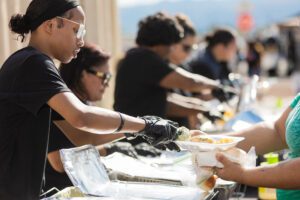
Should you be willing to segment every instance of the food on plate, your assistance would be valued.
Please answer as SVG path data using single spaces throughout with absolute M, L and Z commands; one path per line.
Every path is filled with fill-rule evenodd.
M 193 142 L 206 143 L 215 143 L 215 142 L 212 138 L 202 137 L 194 137 L 189 140 Z
M 221 138 L 220 140 L 216 140 L 215 143 L 218 144 L 230 143 L 234 141 L 232 138 Z
M 203 136 L 201 137 L 192 137 L 190 140 L 190 141 L 195 142 L 204 143 L 219 144 L 223 144 L 230 143 L 234 141 L 232 138 L 228 138 L 224 137 L 226 138 L 215 139 L 207 137 L 203 137 Z

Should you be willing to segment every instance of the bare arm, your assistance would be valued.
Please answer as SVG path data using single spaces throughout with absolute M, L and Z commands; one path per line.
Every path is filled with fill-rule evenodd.
M 245 140 L 244 140 L 237 145 L 237 147 L 247 151 L 252 147 L 250 146 L 255 146 L 257 153 L 261 155 L 266 153 L 283 149 L 287 147 L 287 145 L 285 139 L 285 123 L 289 113 L 292 109 L 288 107 L 280 117 L 279 119 L 274 122 L 276 123 L 265 123 L 267 122 L 260 123 L 246 130 L 234 133 L 229 133 L 228 135 L 245 137 Z
M 182 95 L 177 95 L 169 94 L 167 100 L 167 116 L 174 117 L 183 117 L 194 116 L 198 114 L 198 113 L 207 112 L 207 108 L 206 110 L 203 106 L 193 103 L 195 102 L 190 101 L 186 101 L 188 100 L 187 98 L 189 97 L 181 98 L 179 97 Z
M 222 178 L 227 180 L 231 180 L 246 184 L 248 185 L 269 187 L 285 189 L 300 189 L 300 172 L 299 174 L 300 159 L 298 158 L 287 161 L 281 162 L 277 165 L 258 167 L 251 169 L 244 169 L 239 165 L 230 161 L 223 155 L 218 155 L 217 159 L 224 164 L 224 169 L 217 169 L 216 171 L 218 176 Z M 247 151 L 253 144 L 257 149 L 258 153 L 262 154 L 268 152 L 280 149 L 287 147 L 285 139 L 285 124 L 287 117 L 291 110 L 291 108 L 287 108 L 281 116 L 275 123 L 273 126 L 268 126 L 265 124 L 260 124 L 246 131 L 242 131 L 231 135 L 242 136 L 246 137 L 245 141 L 241 142 L 242 143 L 237 146 Z
M 176 88 L 192 92 L 203 92 L 204 89 L 212 89 L 219 86 L 218 82 L 215 81 L 207 78 L 206 77 L 191 73 L 181 68 L 177 67 L 176 69 L 161 80 L 160 85 L 161 86 L 165 88 Z
M 115 131 L 119 127 L 120 123 L 120 117 L 118 113 L 113 111 L 97 107 L 89 106 L 82 103 L 74 94 L 69 92 L 56 94 L 48 101 L 48 105 L 66 119 L 72 126 L 84 131 L 98 134 L 111 133 Z M 145 121 L 141 119 L 122 114 L 125 122 L 123 127 L 122 132 L 137 132 L 145 128 Z
M 260 186 L 273 188 L 288 189 L 300 189 L 300 173 L 299 169 L 300 165 L 300 158 L 298 158 L 282 162 L 277 165 L 266 166 L 262 167 L 258 167 L 251 169 L 245 169 L 241 168 L 238 164 L 231 162 L 224 157 L 219 155 L 218 160 L 224 164 L 224 169 L 217 169 L 217 175 L 222 178 L 226 180 L 230 180 L 234 181 L 248 185 L 255 186 Z
M 102 134 L 100 135 L 87 132 L 73 127 L 65 120 L 60 120 L 58 121 L 54 121 L 54 123 L 66 136 L 75 146 L 81 146 L 87 144 L 91 144 L 95 146 L 98 145 L 103 144 L 114 141 L 115 140 L 120 139 L 124 137 L 124 134 L 121 133 L 117 134 Z

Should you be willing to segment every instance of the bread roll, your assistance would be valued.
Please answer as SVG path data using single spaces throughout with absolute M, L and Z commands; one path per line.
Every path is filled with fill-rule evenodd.
M 213 175 L 211 176 L 207 179 L 203 181 L 198 184 L 201 189 L 205 191 L 209 191 L 213 189 L 215 186 L 217 178 L 218 178 L 217 175 Z

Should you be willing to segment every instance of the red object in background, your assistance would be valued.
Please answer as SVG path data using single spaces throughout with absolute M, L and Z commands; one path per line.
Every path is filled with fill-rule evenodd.
M 253 18 L 251 14 L 247 12 L 243 12 L 245 13 L 241 13 L 238 17 L 237 23 L 237 27 L 239 30 L 243 32 L 247 32 L 251 31 L 251 30 L 254 26 L 254 22 Z

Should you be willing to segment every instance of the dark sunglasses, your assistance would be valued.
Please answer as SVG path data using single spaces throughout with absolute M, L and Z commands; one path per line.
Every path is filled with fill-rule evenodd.
M 189 53 L 193 50 L 196 50 L 197 49 L 197 45 L 192 45 L 182 44 L 182 48 L 184 52 Z
M 112 76 L 109 72 L 103 73 L 105 72 L 100 72 L 90 69 L 86 69 L 87 72 L 93 74 L 102 80 L 102 84 L 104 85 L 108 85 L 109 82 Z

